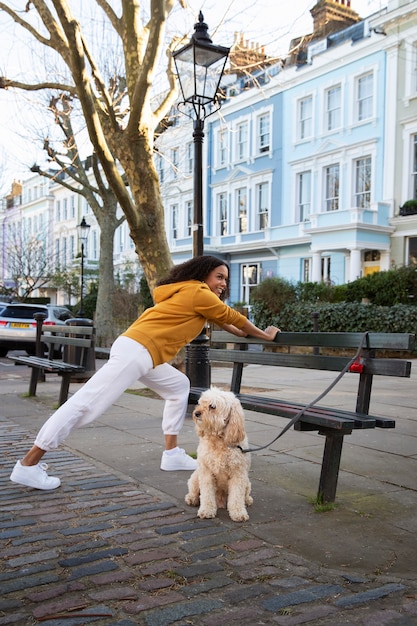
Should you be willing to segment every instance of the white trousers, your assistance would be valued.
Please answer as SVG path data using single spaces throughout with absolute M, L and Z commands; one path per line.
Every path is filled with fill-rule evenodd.
M 183 424 L 187 408 L 190 385 L 189 380 L 183 373 L 167 363 L 154 367 L 151 357 L 147 349 L 137 342 L 127 337 L 121 336 L 114 343 L 111 349 L 109 360 L 71 397 L 47 420 L 39 432 L 34 444 L 45 451 L 57 448 L 73 429 L 81 427 L 93 421 L 106 411 L 121 395 L 125 390 L 138 381 L 153 390 L 165 400 L 162 423 L 163 434 L 177 436 Z

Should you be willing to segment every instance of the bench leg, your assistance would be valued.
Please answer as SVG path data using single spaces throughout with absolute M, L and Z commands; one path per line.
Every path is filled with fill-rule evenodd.
M 326 436 L 319 486 L 317 498 L 321 503 L 331 503 L 335 501 L 338 478 L 343 444 L 344 434 L 336 431 L 320 431 L 320 433 Z
M 36 367 L 32 367 L 31 370 L 31 374 L 29 388 L 29 397 L 36 396 L 36 392 L 37 386 L 40 370 Z
M 69 372 L 68 373 L 64 373 L 61 375 L 62 379 L 59 398 L 59 406 L 60 406 L 65 403 L 68 397 L 69 389 L 72 374 L 73 373 Z

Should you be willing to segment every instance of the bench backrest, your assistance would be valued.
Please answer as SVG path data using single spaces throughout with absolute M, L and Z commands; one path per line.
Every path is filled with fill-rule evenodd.
M 279 333 L 274 342 L 270 342 L 250 337 L 245 338 L 237 337 L 224 331 L 212 331 L 209 355 L 210 362 L 227 362 L 233 364 L 231 391 L 239 394 L 242 380 L 243 364 L 266 365 L 335 371 L 342 371 L 351 360 L 363 340 L 356 409 L 359 413 L 368 413 L 373 376 L 378 375 L 404 377 L 411 377 L 411 362 L 402 358 L 386 358 L 378 356 L 377 351 L 394 351 L 411 353 L 414 347 L 415 335 L 406 333 L 368 333 L 364 341 L 364 333 L 322 333 L 318 332 L 304 333 Z M 273 348 L 277 346 L 312 348 L 300 354 L 292 354 L 288 352 L 273 352 Z M 351 356 L 327 354 L 332 349 L 353 351 Z M 215 347 L 219 343 L 226 344 L 226 348 Z
M 40 337 L 41 343 L 48 346 L 48 354 L 49 358 L 53 358 L 54 350 L 57 346 L 64 346 L 64 352 L 63 359 L 68 361 L 68 352 L 70 351 L 71 356 L 70 363 L 75 359 L 77 364 L 84 365 L 87 357 L 87 350 L 94 347 L 95 337 L 95 328 L 92 326 L 77 326 L 55 325 L 47 325 L 43 324 Z M 71 350 L 70 347 L 78 348 L 79 350 Z

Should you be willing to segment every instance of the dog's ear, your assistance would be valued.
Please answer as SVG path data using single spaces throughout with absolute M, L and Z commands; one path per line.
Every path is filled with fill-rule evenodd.
M 239 401 L 235 400 L 232 404 L 224 432 L 224 440 L 227 445 L 237 444 L 245 439 L 245 434 L 244 415 L 243 410 Z

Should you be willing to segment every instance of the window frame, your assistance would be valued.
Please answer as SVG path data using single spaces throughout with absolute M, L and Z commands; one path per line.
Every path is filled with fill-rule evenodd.
M 296 216 L 298 221 L 301 222 L 307 221 L 311 213 L 312 195 L 312 169 L 297 172 L 296 177 L 296 192 L 297 196 Z M 309 175 L 308 194 L 308 199 L 304 198 L 304 194 L 303 192 L 306 187 L 303 184 L 303 177 L 308 174 Z M 308 207 L 307 211 L 304 207 Z
M 298 141 L 304 141 L 312 138 L 313 134 L 313 94 L 309 94 L 297 100 L 297 137 Z M 304 104 L 309 102 L 310 108 L 308 116 L 303 114 Z M 309 127 L 306 129 L 307 122 Z
M 332 163 L 324 167 L 324 207 L 326 213 L 339 210 L 340 196 L 340 163 Z M 335 179 L 336 183 L 333 183 L 331 178 L 332 174 L 331 169 L 338 173 Z M 329 194 L 332 192 L 336 192 L 331 195 Z
M 369 209 L 371 205 L 372 187 L 372 158 L 369 154 L 354 160 L 354 207 L 358 208 Z M 361 180 L 359 178 L 359 166 L 360 162 L 364 162 L 368 162 L 364 164 L 365 170 L 367 172 L 366 176 L 365 185 L 369 182 L 369 189 L 359 189 Z M 358 202 L 358 199 L 363 199 L 365 202 Z
M 240 297 L 241 301 L 248 305 L 250 304 L 250 291 L 260 284 L 261 278 L 262 266 L 260 262 L 256 262 L 252 263 L 248 262 L 249 263 L 242 263 L 240 266 Z M 256 268 L 256 282 L 251 282 L 249 274 L 246 270 L 249 268 Z
M 269 181 L 262 181 L 255 183 L 255 206 L 258 230 L 262 231 L 267 229 L 270 225 L 270 210 L 271 206 L 270 191 L 271 186 Z M 266 205 L 264 208 L 262 205 L 264 200 L 266 200 Z M 264 187 L 266 187 L 266 193 L 263 192 Z
M 342 87 L 340 83 L 339 84 L 333 85 L 329 87 L 325 90 L 325 104 L 324 108 L 325 112 L 325 132 L 331 132 L 335 130 L 340 129 L 342 124 Z M 336 92 L 337 89 L 338 95 L 338 103 L 334 106 L 331 107 L 329 99 L 332 92 Z M 338 114 L 336 121 L 332 121 L 332 117 L 336 115 Z
M 373 70 L 369 70 L 356 77 L 355 82 L 355 121 L 358 123 L 363 123 L 371 120 L 374 116 L 374 105 L 375 99 L 374 95 L 375 85 L 375 76 Z M 362 81 L 371 79 L 370 85 L 370 89 L 366 89 L 365 93 L 361 95 L 361 89 Z M 361 110 L 365 108 L 365 111 Z
M 216 195 L 216 206 L 217 218 L 218 232 L 220 236 L 225 236 L 229 234 L 229 225 L 228 202 L 228 196 L 227 191 L 219 191 Z

